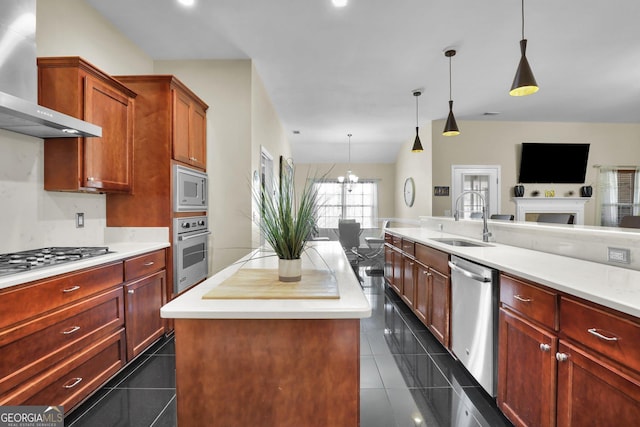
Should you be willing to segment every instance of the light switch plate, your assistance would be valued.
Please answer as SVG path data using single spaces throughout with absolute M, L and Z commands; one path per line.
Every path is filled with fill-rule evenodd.
M 626 264 L 630 264 L 630 250 L 625 248 L 616 248 L 608 247 L 608 261 L 613 262 Z
M 84 226 L 84 213 L 76 213 L 76 228 L 83 228 Z

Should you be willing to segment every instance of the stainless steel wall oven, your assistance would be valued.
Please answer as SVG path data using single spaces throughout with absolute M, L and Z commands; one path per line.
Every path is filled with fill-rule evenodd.
M 208 274 L 208 237 L 211 233 L 208 229 L 208 221 L 207 216 L 174 218 L 173 229 L 174 282 L 174 293 L 177 294 L 206 278 Z

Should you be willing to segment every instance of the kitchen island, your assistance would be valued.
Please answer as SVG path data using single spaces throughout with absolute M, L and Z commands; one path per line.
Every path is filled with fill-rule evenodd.
M 340 245 L 336 242 L 313 242 L 303 256 L 303 283 L 306 271 L 327 271 L 340 297 L 304 299 L 292 298 L 262 299 L 249 295 L 245 298 L 229 299 L 206 299 L 202 298 L 242 269 L 272 270 L 277 277 L 277 259 L 273 253 L 257 250 L 176 298 L 161 309 L 161 316 L 174 319 L 176 354 L 176 382 L 178 425 L 245 426 L 249 425 L 274 426 L 359 426 L 360 319 L 371 316 L 371 307 Z

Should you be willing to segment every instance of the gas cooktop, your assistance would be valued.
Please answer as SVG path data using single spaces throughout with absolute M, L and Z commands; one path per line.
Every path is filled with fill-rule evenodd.
M 49 247 L 44 248 L 4 254 L 0 254 L 0 276 L 2 276 L 19 273 L 41 268 L 65 263 L 102 255 L 109 253 L 108 247 Z

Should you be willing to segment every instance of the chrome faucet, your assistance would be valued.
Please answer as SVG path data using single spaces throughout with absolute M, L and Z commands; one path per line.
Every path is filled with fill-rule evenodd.
M 482 202 L 483 232 L 483 236 L 482 238 L 483 242 L 489 242 L 489 238 L 492 234 L 488 229 L 487 214 L 486 203 L 484 197 L 480 192 L 472 190 L 466 190 L 461 193 L 456 199 L 455 204 L 455 208 L 454 217 L 455 221 L 459 221 L 460 213 L 458 208 L 459 202 L 462 197 L 467 194 L 475 194 L 480 197 Z

